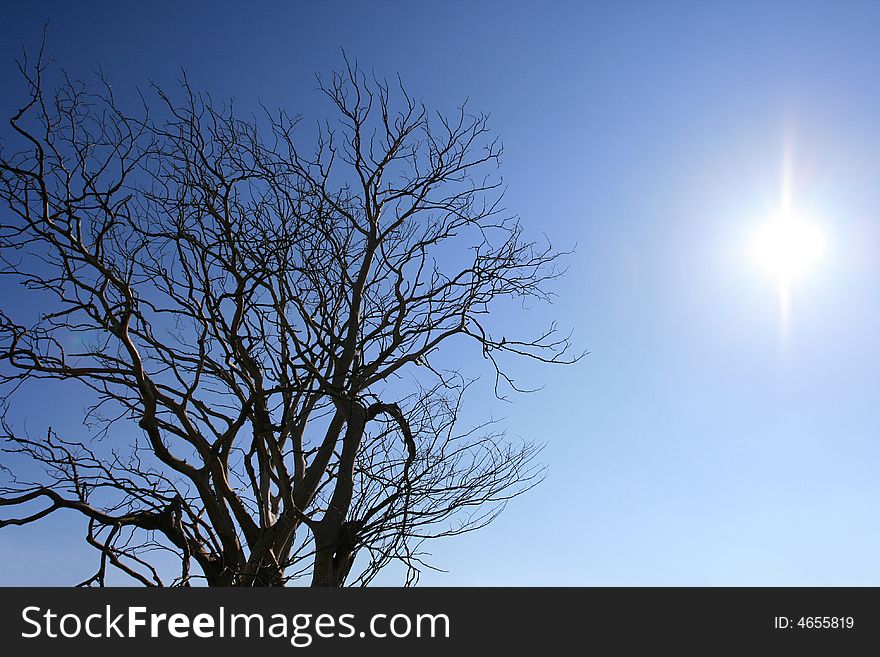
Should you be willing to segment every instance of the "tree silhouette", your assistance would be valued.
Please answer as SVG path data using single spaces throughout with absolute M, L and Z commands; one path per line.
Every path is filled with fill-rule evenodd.
M 154 86 L 135 113 L 124 112 L 102 75 L 92 87 L 63 76 L 50 93 L 43 89 L 49 68 L 42 54 L 36 63 L 19 62 L 30 96 L 11 120 L 12 138 L 0 154 L 0 256 L 4 276 L 26 287 L 27 307 L 0 310 L 0 382 L 8 401 L 14 390 L 51 378 L 87 387 L 94 401 L 84 416 L 101 441 L 67 439 L 50 428 L 35 436 L 23 431 L 10 403 L 4 406 L 0 505 L 8 512 L 0 526 L 31 524 L 60 509 L 76 510 L 88 520 L 87 542 L 100 552 L 99 570 L 84 585 L 103 585 L 109 568 L 117 568 L 144 585 L 188 585 L 195 577 L 218 586 L 276 586 L 304 576 L 316 587 L 369 583 L 389 562 L 405 563 L 408 585 L 419 579 L 423 540 L 483 528 L 508 500 L 533 486 L 542 476 L 535 444 L 509 441 L 490 424 L 463 430 L 458 427 L 459 408 L 470 383 L 444 355 L 454 339 L 476 343 L 500 387 L 517 388 L 500 361 L 505 354 L 552 362 L 572 362 L 569 340 L 552 326 L 537 338 L 500 337 L 488 326 L 492 303 L 505 298 L 549 299 L 544 283 L 559 275 L 559 251 L 524 238 L 520 222 L 502 209 L 500 181 L 493 173 L 502 149 L 483 116 L 470 114 L 465 105 L 451 117 L 429 111 L 399 84 L 390 85 L 350 65 L 318 84 L 331 109 L 327 119 L 311 132 L 286 113 L 266 110 L 260 119 L 243 119 L 182 81 L 176 99 Z M 169 576 L 151 558 L 158 550 L 176 554 L 181 569 Z M 28 458 L 42 466 L 34 482 L 23 462 Z

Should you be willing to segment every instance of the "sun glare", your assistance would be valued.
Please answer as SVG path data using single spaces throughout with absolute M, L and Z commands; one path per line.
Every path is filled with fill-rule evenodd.
M 759 264 L 782 283 L 789 283 L 809 270 L 821 260 L 825 251 L 825 240 L 820 230 L 814 225 L 800 219 L 788 216 L 782 216 L 763 226 L 756 235 L 754 246 L 754 256 Z

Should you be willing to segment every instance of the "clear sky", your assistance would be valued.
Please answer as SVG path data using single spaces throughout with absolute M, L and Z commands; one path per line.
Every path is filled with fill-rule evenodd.
M 19 3 L 5 7 L 0 30 L 0 110 L 9 115 L 25 93 L 12 62 L 22 44 L 36 45 L 44 20 L 50 19 L 49 53 L 74 74 L 85 75 L 99 63 L 121 94 L 150 79 L 171 85 L 183 66 L 195 86 L 249 107 L 257 100 L 310 116 L 321 116 L 313 75 L 340 66 L 340 47 L 382 76 L 400 74 L 410 90 L 431 106 L 450 109 L 467 96 L 475 109 L 487 110 L 505 145 L 506 203 L 533 233 L 546 232 L 559 247 L 578 246 L 551 312 L 591 354 L 571 368 L 518 366 L 519 380 L 544 383 L 544 391 L 490 407 L 511 434 L 546 441 L 547 480 L 480 533 L 433 544 L 434 562 L 451 572 L 424 574 L 425 585 L 880 585 L 880 40 L 880 4 L 864 2 L 505 2 L 159 2 Z M 72 584 L 90 574 L 97 556 L 82 544 L 83 522 L 72 513 L 25 528 L 0 530 L 1 584 Z M 788 322 L 781 322 L 779 284 L 750 257 L 753 235 L 780 207 L 785 153 L 789 158 L 792 204 L 825 235 L 825 256 L 791 285 Z M 16 410 L 45 425 L 46 409 L 74 418 L 82 402 L 51 391 L 17 400 Z M 472 418 L 489 411 L 482 399 Z

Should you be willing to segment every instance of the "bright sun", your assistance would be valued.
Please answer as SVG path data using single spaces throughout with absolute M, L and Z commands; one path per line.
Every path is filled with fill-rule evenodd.
M 756 235 L 754 245 L 754 255 L 758 263 L 783 284 L 787 284 L 807 271 L 821 260 L 825 251 L 825 240 L 821 231 L 815 226 L 801 219 L 784 214 L 761 228 Z

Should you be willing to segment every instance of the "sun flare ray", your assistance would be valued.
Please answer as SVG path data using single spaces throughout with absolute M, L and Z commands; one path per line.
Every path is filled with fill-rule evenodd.
M 780 201 L 778 209 L 772 217 L 755 232 L 752 247 L 752 255 L 757 265 L 777 282 L 779 293 L 779 309 L 782 335 L 786 337 L 791 314 L 792 290 L 795 283 L 823 260 L 826 252 L 826 241 L 822 230 L 797 209 L 794 199 L 794 170 L 791 143 L 785 149 L 782 168 Z

